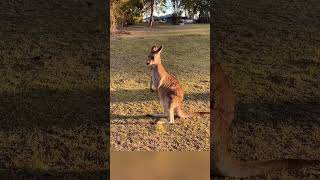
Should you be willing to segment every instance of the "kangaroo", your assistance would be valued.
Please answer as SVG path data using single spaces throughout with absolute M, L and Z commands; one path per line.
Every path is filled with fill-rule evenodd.
M 243 162 L 235 160 L 232 160 L 227 148 L 229 139 L 228 133 L 231 123 L 234 118 L 235 106 L 235 98 L 229 81 L 227 77 L 224 73 L 219 63 L 214 62 L 211 66 L 211 83 L 210 88 L 214 94 L 211 97 L 211 118 L 213 118 L 210 124 L 210 130 L 211 134 L 210 137 L 211 149 L 210 153 L 211 163 L 211 176 L 247 177 L 259 175 L 263 175 L 272 171 L 294 169 L 309 166 L 320 165 L 320 160 L 289 159 L 275 160 L 263 161 Z
M 164 113 L 151 115 L 147 115 L 152 117 L 161 118 L 169 118 L 169 123 L 174 123 L 174 115 L 175 109 L 179 117 L 184 119 L 192 117 L 199 115 L 209 114 L 209 112 L 201 112 L 187 113 L 182 110 L 183 104 L 184 92 L 177 78 L 167 72 L 164 67 L 161 63 L 161 59 L 160 55 L 163 49 L 163 45 L 158 48 L 155 46 L 153 46 L 149 55 L 148 56 L 147 65 L 152 67 L 151 83 L 150 88 L 155 87 L 159 95 L 160 103 L 164 110 Z

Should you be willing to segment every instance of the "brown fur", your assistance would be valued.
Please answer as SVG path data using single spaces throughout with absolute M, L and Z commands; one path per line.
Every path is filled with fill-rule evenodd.
M 151 79 L 150 88 L 152 92 L 154 86 L 159 94 L 160 101 L 165 113 L 152 115 L 154 117 L 169 117 L 169 122 L 174 124 L 174 115 L 175 109 L 179 117 L 183 118 L 187 118 L 199 115 L 210 114 L 207 112 L 203 112 L 187 113 L 182 110 L 183 104 L 184 92 L 177 78 L 167 72 L 164 67 L 161 63 L 161 59 L 160 55 L 162 50 L 162 46 L 158 48 L 155 46 L 153 46 L 150 53 L 148 57 L 147 65 L 151 66 Z
M 152 92 L 157 91 L 157 87 L 159 86 L 158 82 L 159 84 L 160 80 L 155 68 L 151 66 L 151 76 L 150 87 L 150 91 Z M 158 51 L 157 50 L 157 47 L 155 46 L 154 45 L 151 49 L 151 53 L 154 52 Z M 161 64 L 161 57 L 159 60 Z
M 320 164 L 319 160 L 288 159 L 264 161 L 244 162 L 233 160 L 230 155 L 227 147 L 229 138 L 229 134 L 228 134 L 231 123 L 234 117 L 235 108 L 235 97 L 232 91 L 229 80 L 224 73 L 220 65 L 214 62 L 211 66 L 212 77 L 211 75 L 211 88 L 214 94 L 211 97 L 211 118 L 213 118 L 210 125 L 211 139 L 211 175 L 216 176 L 245 177 L 260 175 L 262 175 L 272 171 L 301 168 L 305 166 L 318 165 Z

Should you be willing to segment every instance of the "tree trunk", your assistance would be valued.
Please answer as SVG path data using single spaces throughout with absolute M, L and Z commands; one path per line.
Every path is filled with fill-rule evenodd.
M 151 10 L 150 23 L 150 27 L 153 27 L 154 19 L 153 15 L 154 11 L 154 0 L 151 0 Z
M 174 13 L 176 13 L 176 1 L 174 0 L 172 1 L 174 9 Z
M 118 23 L 117 20 L 118 22 L 117 6 L 116 8 L 117 4 L 116 5 L 114 1 L 113 1 L 111 1 L 110 4 L 110 31 L 112 34 L 117 32 L 118 30 Z

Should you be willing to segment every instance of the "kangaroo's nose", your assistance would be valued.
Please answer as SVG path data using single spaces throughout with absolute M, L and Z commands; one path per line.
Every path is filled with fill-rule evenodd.
M 151 63 L 147 62 L 146 64 L 149 65 Z

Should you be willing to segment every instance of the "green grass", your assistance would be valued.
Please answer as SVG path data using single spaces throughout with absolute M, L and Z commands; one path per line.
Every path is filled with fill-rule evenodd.
M 40 177 L 66 179 L 91 178 L 103 178 L 108 165 L 108 138 L 106 100 L 107 85 L 106 60 L 107 54 L 105 54 L 107 40 L 102 37 L 103 17 L 101 4 L 94 3 L 90 8 L 85 2 L 57 1 L 45 1 L 36 3 L 24 2 L 13 4 L 4 3 L 0 10 L 2 14 L 0 32 L 1 39 L 0 48 L 0 97 L 0 176 L 7 177 L 29 179 Z M 11 13 L 15 11 L 22 13 Z
M 320 96 L 320 34 L 318 17 L 319 7 L 319 2 L 310 0 L 306 1 L 290 1 L 286 0 L 276 1 L 256 1 L 243 0 L 231 2 L 218 1 L 215 6 L 219 10 L 213 17 L 214 23 L 212 28 L 215 28 L 213 38 L 217 54 L 216 58 L 222 65 L 231 79 L 238 102 L 236 119 L 232 125 L 232 131 L 231 152 L 235 158 L 243 160 L 262 160 L 288 158 L 320 159 L 320 110 L 319 100 Z M 302 170 L 278 173 L 262 177 L 256 179 L 300 179 L 304 178 L 313 179 L 319 179 L 320 175 L 319 167 Z
M 151 30 L 143 26 L 136 26 L 126 29 L 132 34 L 128 35 L 116 36 L 111 38 L 111 129 L 111 150 L 129 151 L 138 150 L 174 151 L 177 150 L 209 150 L 209 116 L 193 118 L 184 121 L 177 118 L 175 125 L 156 125 L 156 119 L 145 117 L 146 114 L 163 112 L 156 93 L 149 92 L 150 74 L 150 67 L 146 66 L 148 53 L 153 45 L 164 46 L 162 53 L 162 62 L 167 70 L 178 78 L 185 91 L 185 109 L 190 112 L 199 111 L 209 111 L 209 90 L 210 72 L 209 67 L 210 63 L 209 58 L 209 25 L 200 25 L 195 24 L 183 26 L 161 25 Z

